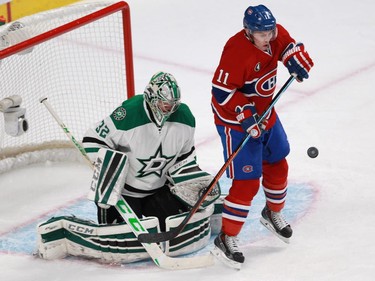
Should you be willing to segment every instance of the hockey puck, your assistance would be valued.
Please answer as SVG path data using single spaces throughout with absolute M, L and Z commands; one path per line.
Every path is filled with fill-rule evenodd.
M 307 153 L 310 158 L 316 158 L 318 156 L 319 152 L 317 148 L 315 147 L 310 147 L 309 149 L 308 147 Z

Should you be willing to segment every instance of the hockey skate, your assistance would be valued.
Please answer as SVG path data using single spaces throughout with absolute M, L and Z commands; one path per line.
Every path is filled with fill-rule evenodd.
M 239 250 L 237 245 L 238 241 L 238 238 L 234 236 L 228 236 L 221 232 L 215 239 L 214 242 L 215 247 L 211 252 L 212 254 L 225 264 L 233 268 L 237 269 L 241 269 L 241 266 L 245 259 L 243 255 Z
M 289 239 L 292 235 L 292 230 L 290 226 L 286 221 L 281 213 L 282 212 L 274 212 L 270 210 L 267 206 L 265 206 L 261 214 L 260 222 L 268 229 L 279 238 L 286 243 L 289 243 Z

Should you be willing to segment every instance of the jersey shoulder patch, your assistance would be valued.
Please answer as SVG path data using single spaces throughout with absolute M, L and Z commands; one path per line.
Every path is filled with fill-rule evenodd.
M 151 122 L 147 116 L 144 109 L 144 102 L 143 95 L 137 95 L 124 101 L 121 106 L 117 107 L 110 116 L 115 126 L 119 130 L 129 130 L 134 128 L 140 126 L 147 124 Z

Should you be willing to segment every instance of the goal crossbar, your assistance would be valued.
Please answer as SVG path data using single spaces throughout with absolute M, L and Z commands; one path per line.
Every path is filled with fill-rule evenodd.
M 122 11 L 122 17 L 124 25 L 123 29 L 125 57 L 133 57 L 131 28 L 130 11 L 129 5 L 125 2 L 118 2 L 88 15 L 53 29 L 21 42 L 0 51 L 0 60 L 17 53 L 39 44 L 45 41 L 61 35 L 79 27 L 90 23 L 101 18 L 119 11 Z M 128 95 L 130 96 L 134 95 L 135 90 L 134 83 L 134 72 L 133 61 L 126 60 L 127 75 L 126 78 Z

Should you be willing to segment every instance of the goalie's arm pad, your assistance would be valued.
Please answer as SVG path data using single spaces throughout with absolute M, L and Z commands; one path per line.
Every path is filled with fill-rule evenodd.
M 115 206 L 119 199 L 125 182 L 129 164 L 127 155 L 124 153 L 109 149 L 100 148 L 98 152 L 96 160 L 94 164 L 94 169 L 93 176 L 88 197 L 88 199 L 93 201 L 103 208 L 107 208 L 110 206 Z
M 193 207 L 198 200 L 202 193 L 209 185 L 213 179 L 213 176 L 206 172 L 200 169 L 193 154 L 190 155 L 190 156 L 178 163 L 173 166 L 169 169 L 167 173 L 167 177 L 170 183 L 170 191 L 180 200 L 189 207 Z M 204 208 L 211 204 L 219 197 L 221 193 L 219 183 L 216 184 L 216 185 L 208 195 L 205 199 L 200 208 Z

